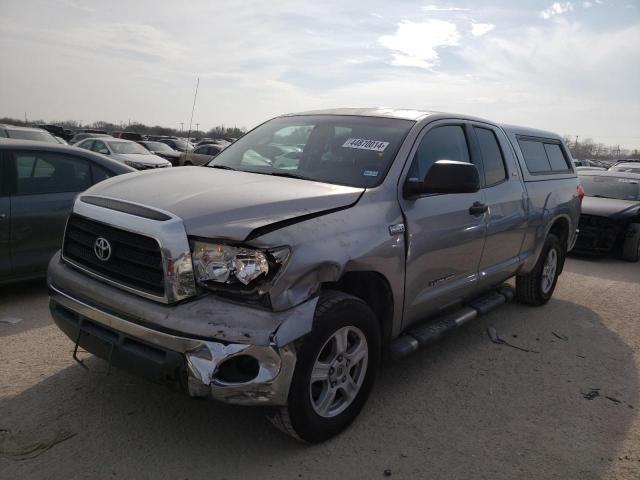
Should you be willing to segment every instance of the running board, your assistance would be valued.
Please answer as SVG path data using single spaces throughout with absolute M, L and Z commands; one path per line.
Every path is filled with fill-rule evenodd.
M 472 300 L 460 309 L 436 318 L 421 325 L 413 327 L 401 335 L 391 343 L 390 348 L 391 358 L 398 359 L 415 351 L 419 348 L 434 342 L 450 331 L 473 319 L 486 314 L 513 299 L 515 295 L 513 288 L 506 284 L 501 286 L 496 290 Z

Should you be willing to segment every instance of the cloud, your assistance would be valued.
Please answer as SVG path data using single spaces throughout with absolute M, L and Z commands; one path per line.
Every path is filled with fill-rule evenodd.
M 554 2 L 552 5 L 545 9 L 540 12 L 540 16 L 544 19 L 550 19 L 555 16 L 563 14 L 574 10 L 574 5 L 570 2 Z
M 459 45 L 460 35 L 455 24 L 451 22 L 433 19 L 418 23 L 406 20 L 399 23 L 395 34 L 382 36 L 379 40 L 380 44 L 393 51 L 393 65 L 404 66 L 412 66 L 426 69 L 430 69 L 439 63 L 439 56 L 437 50 L 440 47 Z
M 583 8 L 587 9 L 592 7 L 593 5 L 594 4 L 590 1 L 584 1 L 582 5 L 583 5 Z
M 492 24 L 481 23 L 477 23 L 473 22 L 472 24 L 472 28 L 471 32 L 474 37 L 478 37 L 484 35 L 493 30 L 495 26 Z
M 467 8 L 451 7 L 443 7 L 435 5 L 427 5 L 420 8 L 424 11 L 433 12 L 443 12 L 464 11 L 469 11 L 471 10 Z

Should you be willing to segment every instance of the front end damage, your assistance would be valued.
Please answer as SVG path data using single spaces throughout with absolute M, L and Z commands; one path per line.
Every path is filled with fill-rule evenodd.
M 120 368 L 159 383 L 167 384 L 184 391 L 191 396 L 209 398 L 232 404 L 286 406 L 288 392 L 296 361 L 295 340 L 311 323 L 317 299 L 312 299 L 286 312 L 268 312 L 204 295 L 182 304 L 166 305 L 127 293 L 86 276 L 66 265 L 57 254 L 50 263 L 48 277 L 51 314 L 56 324 L 78 346 Z M 221 339 L 213 337 L 216 332 Z

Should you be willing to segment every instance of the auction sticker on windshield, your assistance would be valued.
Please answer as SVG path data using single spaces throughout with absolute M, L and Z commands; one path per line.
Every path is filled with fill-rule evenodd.
M 383 152 L 390 143 L 376 140 L 364 139 L 353 138 L 349 138 L 342 146 L 345 148 L 352 148 L 368 150 L 379 152 Z

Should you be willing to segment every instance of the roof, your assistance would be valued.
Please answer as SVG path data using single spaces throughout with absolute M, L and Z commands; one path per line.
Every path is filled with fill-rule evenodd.
M 423 111 L 411 109 L 399 109 L 378 107 L 372 108 L 343 108 L 316 110 L 302 112 L 283 115 L 284 116 L 307 115 L 334 115 L 357 116 L 381 117 L 388 118 L 396 118 L 416 121 L 425 117 L 433 114 L 434 112 Z
M 514 125 L 502 124 L 501 127 L 508 133 L 515 135 L 519 135 L 535 137 L 550 138 L 559 140 L 563 139 L 556 133 L 549 131 Z
M 43 151 L 63 153 L 78 155 L 92 160 L 116 173 L 121 173 L 134 172 L 135 170 L 122 163 L 92 151 L 87 150 L 73 146 L 66 145 L 58 143 L 52 143 L 40 141 L 0 138 L 0 150 L 12 149 L 15 148 L 26 149 L 34 151 Z
M 307 111 L 283 115 L 284 116 L 307 115 L 337 115 L 360 116 L 391 118 L 396 118 L 415 121 L 422 120 L 430 116 L 433 120 L 440 119 L 463 119 L 470 120 L 497 125 L 499 125 L 509 133 L 516 135 L 522 135 L 538 137 L 551 138 L 561 140 L 560 136 L 553 132 L 519 126 L 498 124 L 493 121 L 475 116 L 429 110 L 402 109 L 379 107 L 371 108 L 342 108 L 318 110 Z

